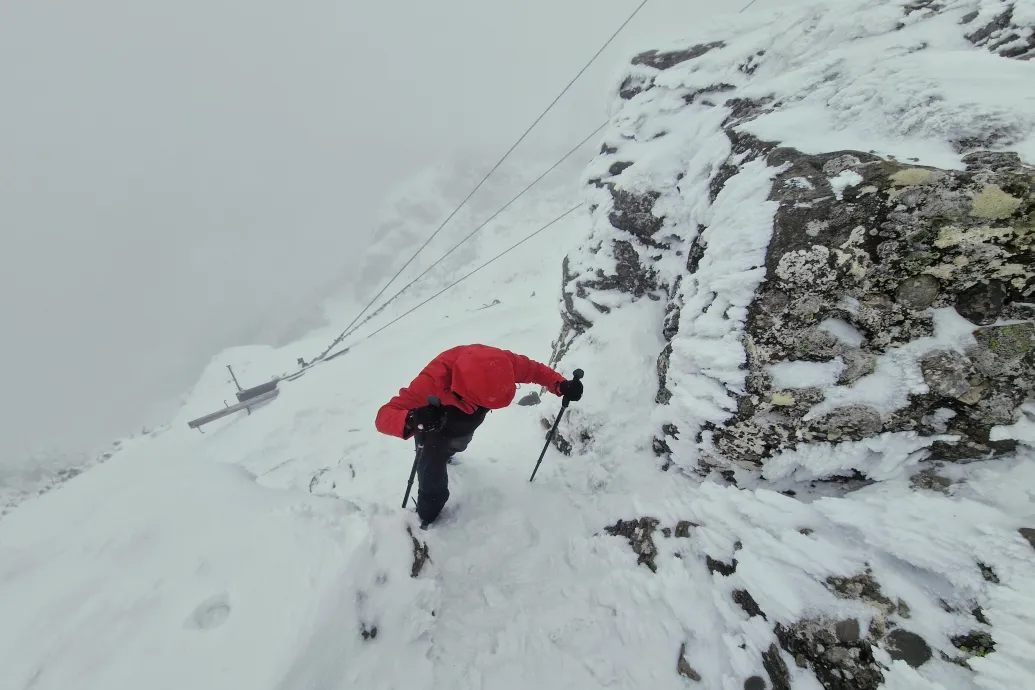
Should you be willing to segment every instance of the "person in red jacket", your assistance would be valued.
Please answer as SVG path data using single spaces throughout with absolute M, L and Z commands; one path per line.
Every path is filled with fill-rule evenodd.
M 465 450 L 479 425 L 483 422 L 489 410 L 505 408 L 514 400 L 518 383 L 534 383 L 545 387 L 554 394 L 576 402 L 582 397 L 583 386 L 580 380 L 567 380 L 553 369 L 519 354 L 486 345 L 472 344 L 452 348 L 436 356 L 410 384 L 379 409 L 375 422 L 377 431 L 404 439 L 414 438 L 420 460 L 417 470 L 419 481 L 417 512 L 424 524 L 435 520 L 448 499 L 447 462 L 453 454 Z M 428 403 L 429 396 L 435 396 L 442 402 L 438 407 Z

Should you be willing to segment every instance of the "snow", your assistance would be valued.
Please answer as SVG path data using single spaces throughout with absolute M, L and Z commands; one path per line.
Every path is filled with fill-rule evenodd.
M 972 333 L 975 327 L 952 308 L 930 309 L 934 322 L 935 332 L 932 337 L 916 339 L 903 346 L 890 348 L 877 357 L 876 369 L 873 373 L 860 378 L 851 386 L 831 386 L 825 390 L 825 399 L 807 412 L 806 420 L 819 417 L 837 408 L 849 405 L 869 405 L 884 413 L 890 413 L 909 405 L 910 395 L 926 393 L 928 389 L 918 363 L 922 356 L 933 351 L 948 350 L 963 353 L 976 342 Z
M 807 153 L 823 153 L 845 149 L 858 150 L 944 168 L 962 168 L 961 156 L 948 142 L 982 136 L 989 131 L 1004 132 L 1006 140 L 996 146 L 1018 151 L 1028 163 L 1035 162 L 1035 90 L 1016 86 L 1035 82 L 1035 65 L 972 49 L 962 37 L 974 28 L 960 26 L 960 19 L 974 9 L 1002 12 L 1002 3 L 995 0 L 956 0 L 932 18 L 915 11 L 898 31 L 891 30 L 903 19 L 903 2 L 868 1 L 855 3 L 825 3 L 804 12 L 796 7 L 764 17 L 756 15 L 733 28 L 708 28 L 709 40 L 726 39 L 728 48 L 702 59 L 737 66 L 761 49 L 767 52 L 752 75 L 725 73 L 721 80 L 740 86 L 741 96 L 774 98 L 786 101 L 785 106 L 745 124 L 742 129 L 765 140 L 778 141 Z M 1015 11 L 1031 13 L 1031 1 L 1016 2 Z M 845 21 L 845 12 L 850 7 L 851 21 Z
M 1014 439 L 1035 446 L 1035 403 L 1029 402 L 1021 406 L 1021 415 L 1017 422 L 1011 425 L 994 427 L 990 433 L 990 440 L 995 441 Z
M 767 370 L 773 376 L 773 385 L 778 388 L 803 388 L 816 387 L 825 388 L 835 385 L 844 369 L 844 363 L 842 358 L 838 357 L 828 362 L 788 361 L 779 363 L 769 366 Z
M 700 472 L 698 435 L 728 418 L 743 392 L 747 309 L 763 279 L 776 202 L 768 200 L 775 168 L 747 161 L 712 199 L 708 184 L 732 151 L 727 138 L 715 135 L 729 109 L 667 98 L 655 89 L 624 103 L 602 138 L 637 162 L 620 174 L 627 190 L 662 189 L 655 206 L 673 250 L 651 264 L 663 276 L 683 275 L 687 251 L 698 242 L 708 250 L 679 286 L 681 327 L 670 343 L 662 335 L 666 302 L 657 295 L 569 295 L 593 327 L 573 342 L 559 369 L 585 369 L 586 396 L 564 413 L 562 432 L 578 430 L 570 456 L 549 447 L 534 484 L 528 479 L 560 400 L 493 412 L 449 472 L 451 497 L 439 521 L 425 533 L 399 504 L 413 456 L 412 444 L 375 433 L 375 411 L 439 351 L 463 342 L 492 343 L 546 362 L 560 327 L 558 267 L 566 254 L 574 276 L 617 267 L 609 242 L 610 194 L 590 186 L 586 206 L 497 262 L 370 340 L 367 335 L 573 205 L 569 189 L 558 187 L 519 206 L 347 339 L 348 353 L 281 384 L 277 400 L 193 431 L 185 423 L 233 399 L 226 364 L 248 385 L 294 370 L 297 357 L 312 358 L 338 331 L 330 326 L 282 348 L 238 347 L 215 356 L 170 426 L 123 443 L 111 458 L 0 518 L 0 689 L 303 688 L 686 688 L 675 666 L 681 646 L 704 687 L 740 690 L 748 676 L 767 676 L 760 657 L 776 640 L 772 627 L 809 618 L 857 618 L 865 631 L 876 609 L 833 594 L 826 580 L 871 571 L 888 599 L 907 603 L 912 614 L 892 621 L 925 637 L 935 654 L 920 670 L 892 660 L 879 648 L 887 689 L 967 690 L 1035 687 L 1035 552 L 1017 530 L 1035 526 L 1035 451 L 1024 445 L 1011 457 L 963 465 L 929 463 L 930 439 L 903 432 L 842 444 L 804 444 L 768 460 L 761 473 L 736 469 L 737 485 Z M 734 54 L 768 53 L 753 77 L 728 56 L 705 55 L 706 75 L 670 69 L 664 79 L 710 83 L 716 79 L 791 95 L 820 115 L 796 123 L 766 115 L 750 124 L 796 145 L 810 136 L 823 152 L 884 137 L 890 151 L 958 164 L 958 154 L 939 144 L 964 100 L 950 69 L 934 70 L 903 48 L 927 40 L 935 56 L 965 49 L 954 21 L 968 7 L 993 8 L 986 0 L 954 3 L 944 19 L 912 18 L 902 31 L 891 32 L 901 4 L 866 1 L 846 17 L 844 3 L 743 19 L 720 30 Z M 916 360 L 934 349 L 966 350 L 973 328 L 951 309 L 936 309 L 934 335 L 880 355 L 875 372 L 849 387 L 833 387 L 842 362 L 778 364 L 770 371 L 778 382 L 827 388 L 825 405 L 868 404 L 890 413 L 926 390 Z M 607 526 L 645 516 L 658 520 L 654 573 Z M 958 655 L 950 636 L 989 629 L 997 649 L 967 670 L 941 658 Z M 1028 96 L 1015 93 L 988 98 L 963 124 L 996 117 Z M 953 482 L 945 493 L 909 488 L 921 461 Z M 782 651 L 795 690 L 819 689 L 815 676 Z M 993 432 L 1031 444 L 1031 404 L 1019 423 Z M 821 327 L 851 347 L 862 337 L 846 323 L 832 318 Z M 669 345 L 668 404 L 657 404 L 659 357 Z M 654 453 L 654 435 L 672 424 L 670 468 Z M 741 589 L 749 591 L 767 617 L 750 617 L 732 598 Z M 427 545 L 430 559 L 414 578 L 412 534 Z M 1017 109 L 1005 121 L 1026 137 L 1033 110 Z M 854 470 L 869 480 L 849 487 L 819 482 Z M 708 570 L 708 558 L 737 566 L 730 576 Z M 681 521 L 693 522 L 689 537 L 662 535 Z M 603 175 L 609 164 L 597 158 L 585 173 L 586 180 Z M 898 106 L 933 122 L 887 116 Z M 843 190 L 857 181 L 841 174 L 830 184 Z M 958 71 L 986 59 L 958 56 Z M 992 625 L 985 628 L 971 613 L 978 605 Z M 429 264 L 420 262 L 401 278 L 407 282 Z M 951 410 L 933 410 L 934 419 L 946 422 Z
M 856 328 L 844 320 L 833 318 L 829 318 L 820 323 L 818 327 L 821 330 L 829 333 L 846 345 L 850 347 L 858 347 L 863 343 L 865 339 L 862 333 Z
M 841 200 L 845 189 L 856 186 L 862 183 L 864 178 L 856 172 L 851 170 L 846 170 L 832 178 L 827 178 L 835 194 L 836 199 Z

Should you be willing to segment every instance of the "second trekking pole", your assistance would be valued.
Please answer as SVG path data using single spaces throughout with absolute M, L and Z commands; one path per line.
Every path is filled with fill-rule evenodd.
M 418 448 L 408 481 L 401 508 L 406 508 L 414 479 L 420 462 L 423 456 L 424 446 L 423 441 Z M 429 396 L 427 400 L 430 405 L 437 407 L 441 404 L 439 398 L 435 396 Z M 419 425 L 417 429 L 423 429 Z
M 537 462 L 529 481 L 532 482 L 550 444 L 558 426 L 562 416 L 570 402 L 571 401 L 566 396 L 562 400 L 561 408 L 547 437 L 546 442 Z M 573 373 L 573 379 L 580 380 L 584 376 L 584 372 L 580 369 L 576 369 Z

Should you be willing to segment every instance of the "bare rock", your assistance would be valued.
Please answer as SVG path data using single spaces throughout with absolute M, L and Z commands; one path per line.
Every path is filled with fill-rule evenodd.
M 717 48 L 724 47 L 724 43 L 720 41 L 711 43 L 696 45 L 686 50 L 662 52 L 652 50 L 639 54 L 632 59 L 632 65 L 643 65 L 660 70 L 665 70 L 687 61 L 695 59 Z
M 684 642 L 680 647 L 679 656 L 677 662 L 677 670 L 679 674 L 694 681 L 700 682 L 702 678 L 698 672 L 690 666 L 685 657 L 686 645 Z
M 742 589 L 738 589 L 733 592 L 732 596 L 734 601 L 747 613 L 749 617 L 754 617 L 759 616 L 767 620 L 767 618 L 749 592 Z
M 882 430 L 883 424 L 879 411 L 871 407 L 863 405 L 849 405 L 832 411 L 814 423 L 813 428 L 817 434 L 831 441 L 858 440 L 876 435 Z
M 538 393 L 533 391 L 522 397 L 517 403 L 520 406 L 535 406 L 541 403 L 541 399 Z
M 1018 531 L 1021 536 L 1026 539 L 1031 546 L 1035 549 L 1035 529 L 1031 528 L 1020 528 Z
M 824 330 L 815 327 L 803 330 L 795 340 L 793 353 L 796 360 L 806 361 L 823 362 L 834 359 L 841 352 L 841 344 L 832 334 Z
M 826 581 L 828 586 L 838 597 L 863 600 L 878 608 L 881 612 L 887 615 L 895 611 L 895 605 L 888 597 L 884 596 L 880 585 L 874 578 L 871 572 L 867 572 L 851 577 L 841 577 L 829 576 Z
M 844 362 L 844 368 L 837 383 L 843 386 L 850 386 L 862 377 L 872 374 L 876 370 L 877 359 L 875 355 L 857 348 L 844 349 L 841 356 Z
M 985 325 L 994 323 L 1002 313 L 1009 295 L 1003 282 L 996 280 L 976 284 L 970 288 L 958 294 L 956 304 L 956 310 L 965 318 L 976 324 Z
M 663 226 L 664 218 L 653 215 L 653 206 L 660 194 L 655 192 L 644 194 L 637 194 L 612 186 L 613 209 L 608 218 L 614 227 L 628 232 L 641 238 L 650 238 Z
M 948 490 L 952 483 L 949 479 L 936 474 L 933 470 L 928 469 L 920 472 L 912 476 L 910 480 L 911 487 L 915 489 L 936 491 L 947 494 Z
M 840 621 L 835 624 L 834 629 L 836 637 L 840 642 L 850 644 L 858 642 L 861 638 L 860 631 L 860 625 L 858 620 L 853 618 Z
M 775 644 L 771 644 L 767 651 L 762 654 L 763 665 L 769 677 L 772 684 L 773 690 L 792 690 L 790 682 L 790 676 L 789 671 L 784 661 L 781 656 L 779 648 Z
M 728 565 L 721 561 L 714 559 L 710 556 L 706 556 L 706 562 L 709 572 L 719 574 L 727 577 L 735 573 L 737 565 L 737 560 L 733 559 L 731 564 Z
M 950 398 L 958 398 L 968 392 L 971 388 L 970 380 L 973 370 L 968 359 L 959 353 L 952 351 L 936 351 L 925 356 L 921 361 L 921 368 L 925 381 L 933 393 Z
M 986 24 L 977 27 L 965 37 L 974 45 L 983 47 L 1004 57 L 1025 60 L 1035 59 L 1035 32 L 1028 26 L 1014 20 L 1014 7 L 1008 4 L 1003 11 Z M 979 16 L 975 12 L 966 23 L 971 23 Z
M 746 679 L 743 686 L 744 690 L 768 690 L 765 681 L 759 676 L 753 676 Z
M 875 690 L 885 681 L 880 666 L 875 660 L 870 643 L 866 640 L 840 641 L 835 632 L 836 623 L 824 620 L 802 620 L 789 627 L 777 623 L 775 631 L 781 647 L 811 668 L 822 685 L 828 690 Z
M 426 562 L 430 560 L 429 550 L 426 542 L 420 542 L 413 534 L 412 530 L 408 526 L 407 531 L 411 538 L 413 550 L 413 562 L 411 566 L 411 578 L 418 577 Z
M 625 536 L 634 552 L 638 555 L 637 564 L 645 565 L 653 572 L 657 573 L 657 566 L 655 562 L 658 551 L 653 539 L 653 534 L 659 523 L 658 519 L 647 517 L 643 517 L 636 520 L 620 520 L 614 525 L 606 527 L 604 531 L 613 536 Z
M 931 659 L 932 651 L 927 642 L 917 634 L 901 628 L 897 628 L 888 634 L 884 640 L 884 647 L 893 660 L 902 660 L 914 668 L 918 668 Z
M 695 523 L 686 520 L 677 522 L 675 530 L 675 537 L 680 538 L 689 538 L 691 528 L 699 526 Z
M 922 310 L 931 306 L 938 297 L 941 287 L 939 281 L 931 275 L 923 274 L 908 278 L 900 284 L 896 292 L 896 301 L 903 306 L 912 310 Z

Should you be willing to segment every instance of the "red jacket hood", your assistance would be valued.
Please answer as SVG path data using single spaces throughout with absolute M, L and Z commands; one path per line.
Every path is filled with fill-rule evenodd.
M 513 400 L 517 391 L 514 369 L 510 360 L 504 353 L 486 349 L 466 352 L 458 357 L 453 367 L 451 386 L 452 391 L 465 401 L 481 407 L 492 409 L 501 409 L 507 407 Z

